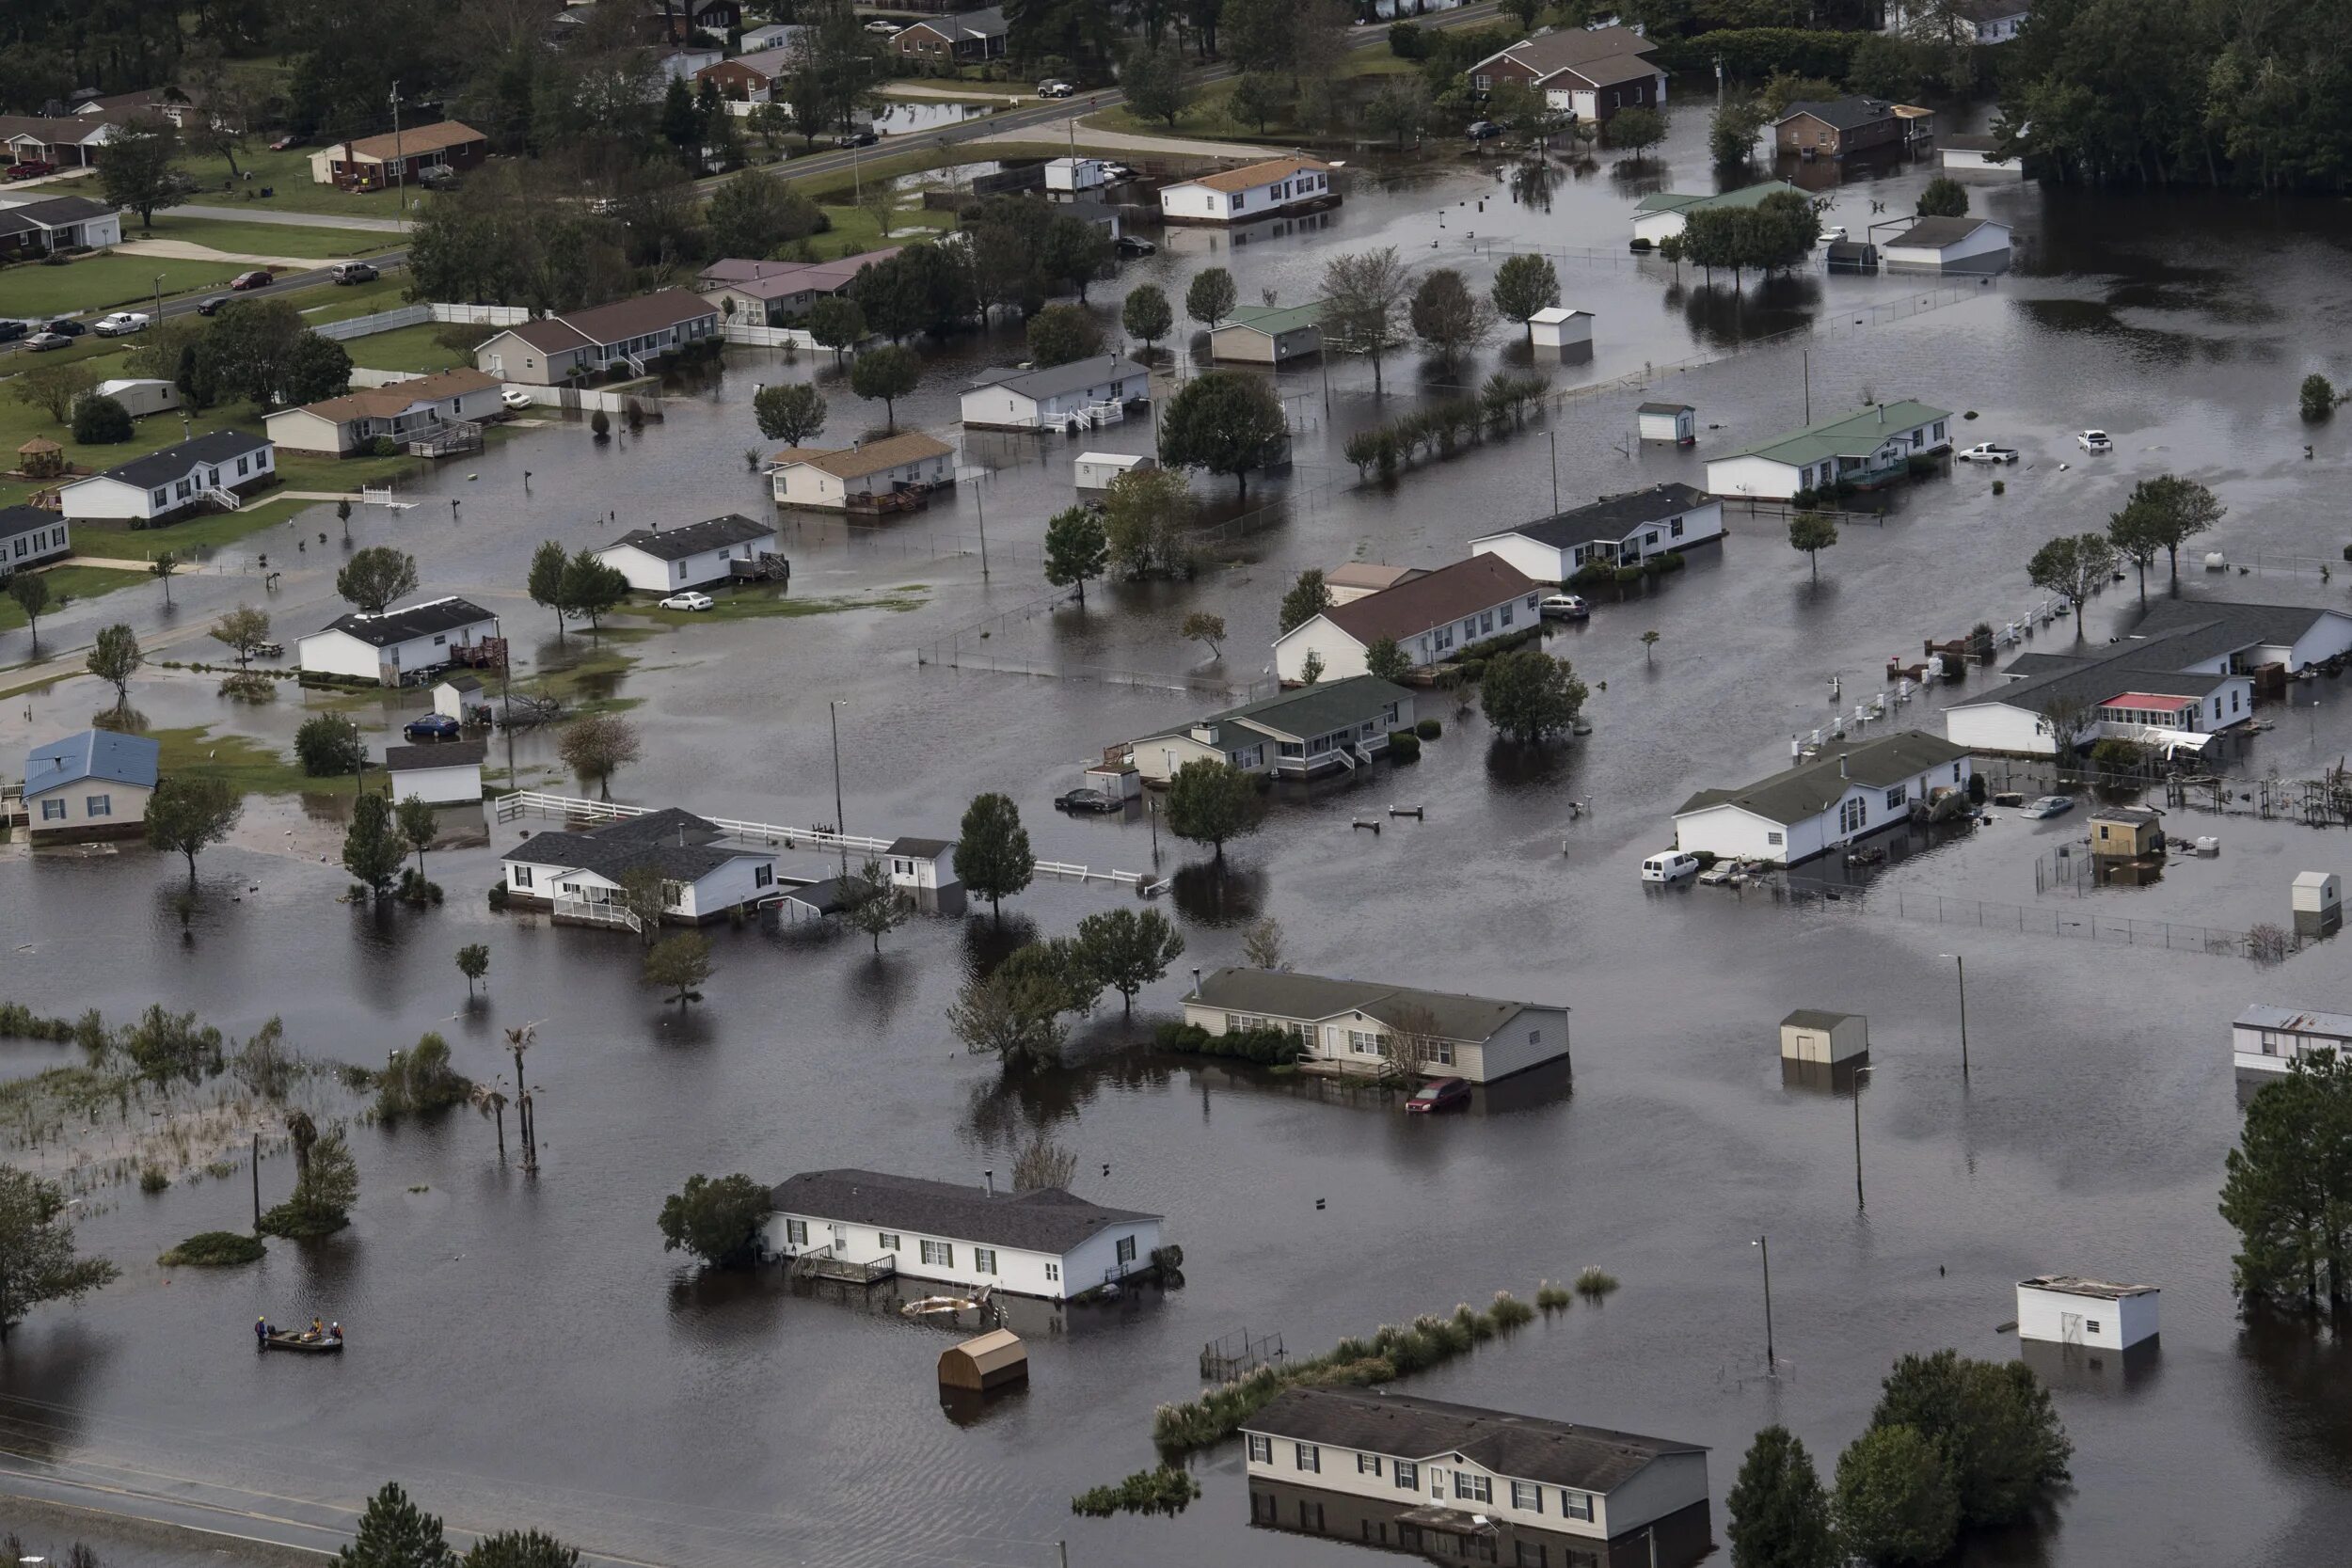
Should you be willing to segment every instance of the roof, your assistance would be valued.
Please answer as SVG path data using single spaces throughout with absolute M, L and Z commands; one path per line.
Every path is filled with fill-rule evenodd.
M 1280 182 L 1301 171 L 1329 172 L 1331 166 L 1311 158 L 1293 156 L 1263 161 L 1202 176 L 1193 180 L 1172 183 L 1168 188 L 1172 189 L 1184 185 L 1195 185 L 1226 193 L 1240 192 Z
M 1603 498 L 1582 507 L 1529 522 L 1484 537 L 1498 538 L 1514 535 L 1556 547 L 1600 540 L 1617 540 L 1641 528 L 1716 502 L 1714 497 L 1687 483 L 1669 482 L 1641 490 Z
M 25 765 L 24 793 L 28 798 L 55 788 L 93 780 L 151 789 L 157 784 L 160 745 L 154 738 L 89 728 L 29 749 Z
M 655 332 L 690 321 L 718 315 L 717 308 L 687 289 L 674 287 L 562 314 L 559 320 L 592 342 L 612 343 Z
M 1244 967 L 1225 967 L 1207 974 L 1185 1000 L 1226 1011 L 1306 1020 L 1359 1012 L 1393 1027 L 1405 1014 L 1426 1014 L 1436 1034 L 1465 1042 L 1485 1040 L 1526 1008 L 1542 1005 L 1400 987 L 1387 982 L 1352 980 Z
M 376 615 L 355 611 L 335 620 L 314 636 L 338 631 L 376 648 L 496 620 L 493 613 L 464 598 L 452 595 Z
M 1318 300 L 1290 307 L 1236 307 L 1216 331 L 1239 328 L 1271 337 L 1318 325 L 1324 302 Z
M 1481 66 L 1507 55 L 1535 72 L 1537 81 L 1565 68 L 1623 55 L 1636 55 L 1656 45 L 1629 28 L 1613 25 L 1600 28 L 1563 27 L 1539 37 L 1523 40 L 1476 64 Z
M 544 318 L 539 320 L 522 323 L 507 328 L 508 332 L 543 352 L 552 353 L 589 345 L 592 340 L 555 318 Z
M 1116 356 L 1103 356 L 1028 372 L 1009 371 L 993 368 L 982 372 L 967 388 L 967 392 L 990 386 L 1001 386 L 1022 396 L 1041 401 L 1067 392 L 1134 376 L 1148 376 L 1146 366 Z
M 456 398 L 464 394 L 487 390 L 501 386 L 500 378 L 468 367 L 357 390 L 289 410 L 306 413 L 342 424 L 364 418 L 390 419 L 420 404 Z
M 1698 790 L 1677 810 L 1677 816 L 1726 804 L 1744 809 L 1767 820 L 1786 824 L 1816 816 L 1836 804 L 1853 784 L 1883 788 L 1970 755 L 1968 748 L 1921 731 L 1905 731 L 1863 741 L 1843 742 L 1824 749 L 1818 756 L 1739 788 Z
M 1925 248 L 1942 248 L 1957 244 L 1986 227 L 1999 228 L 2008 233 L 2008 226 L 1987 218 L 1931 216 L 1918 219 L 1912 227 L 1897 236 L 1880 242 L 1890 246 L 1908 246 Z
M 787 448 L 774 452 L 772 461 L 777 467 L 805 465 L 842 479 L 859 478 L 930 458 L 953 455 L 954 447 L 922 432 L 906 432 L 876 441 L 860 443 L 845 449 Z
M 1637 413 L 1673 415 L 1695 411 L 1694 406 L 1686 404 L 1648 401 L 1637 404 Z
M 422 769 L 480 766 L 487 755 L 487 742 L 479 739 L 387 747 L 385 754 L 386 768 L 392 773 Z
M 484 689 L 484 684 L 480 678 L 472 674 L 461 672 L 444 676 L 437 685 L 447 685 L 461 694 L 478 693 Z
M 1746 208 L 1759 205 L 1766 198 L 1784 191 L 1804 194 L 1796 185 L 1785 181 L 1768 180 L 1729 191 L 1710 194 L 1703 193 L 1658 192 L 1643 198 L 1637 205 L 1638 213 Z
M 402 128 L 399 132 L 358 138 L 344 144 L 350 160 L 386 161 L 396 156 L 406 158 L 487 140 L 485 134 L 457 121 L 443 121 Z
M 911 835 L 902 835 L 893 840 L 884 852 L 890 855 L 914 858 L 932 859 L 954 848 L 954 841 Z
M 1893 436 L 1951 417 L 1948 411 L 1906 399 L 1863 409 L 1857 413 L 1827 419 L 1805 427 L 1740 447 L 1717 459 L 1756 456 L 1794 467 L 1805 467 L 1836 457 L 1867 457 Z
M 65 522 L 60 513 L 26 505 L 13 505 L 0 509 L 0 541 Z
M 176 384 L 169 380 L 149 377 L 131 377 L 103 380 L 98 383 L 94 390 L 100 396 L 110 396 L 137 388 L 173 388 Z
M 1322 612 L 1325 620 L 1366 646 L 1385 635 L 1399 641 L 1526 593 L 1538 591 L 1542 586 L 1496 556 L 1476 555 Z
M 2233 1022 L 2239 1026 L 2348 1039 L 2352 1039 L 2352 1014 L 2289 1008 L 2267 1005 L 2249 1005 Z
M 1334 588 L 1356 588 L 1377 592 L 1427 574 L 1426 569 L 1363 562 L 1351 562 L 1324 574 L 1327 586 Z
M 1020 1338 L 1010 1330 L 1000 1328 L 948 1347 L 943 1355 L 953 1354 L 965 1356 L 980 1370 L 989 1371 L 1025 1360 L 1025 1349 Z
M 666 530 L 635 529 L 603 548 L 608 551 L 628 547 L 664 562 L 675 562 L 691 556 L 760 539 L 774 540 L 778 531 L 774 522 L 760 523 L 739 514 L 730 514 Z
M 116 210 L 105 203 L 82 197 L 66 196 L 30 201 L 0 209 L 0 232 L 28 232 L 35 229 L 48 230 L 84 222 L 108 215 Z
M 819 915 L 829 915 L 842 912 L 851 907 L 853 902 L 850 879 L 835 877 L 787 889 L 783 895 L 788 901 L 801 904 Z
M 2187 599 L 2158 601 L 2126 641 L 2068 655 L 2047 653 L 2022 655 L 2002 671 L 2008 681 L 1968 700 L 1949 703 L 1947 710 L 1982 705 L 2001 705 L 2045 713 L 2060 703 L 2105 704 L 2120 693 L 2204 698 L 2235 676 L 2194 672 L 2189 668 L 2257 646 L 2292 646 L 2325 616 L 2342 613 L 2325 609 Z
M 856 1169 L 834 1169 L 796 1174 L 771 1190 L 771 1202 L 775 1211 L 1040 1253 L 1065 1255 L 1094 1236 L 1114 1227 L 1160 1220 L 1157 1214 L 1101 1207 L 1057 1188 L 992 1195 L 979 1187 Z
M 900 31 L 911 31 L 917 27 L 928 28 L 952 42 L 958 42 L 1006 36 L 1008 25 L 1001 7 L 993 7 L 960 14 L 927 18 Z
M 715 844 L 719 829 L 691 813 L 671 809 L 602 824 L 582 832 L 554 832 L 532 835 L 500 857 L 506 861 L 579 869 L 618 883 L 631 871 L 649 868 L 667 879 L 692 882 L 735 860 L 749 858 L 772 862 L 776 857 L 768 851 Z
M 1648 80 L 1662 73 L 1661 69 L 1645 55 L 1627 52 L 1608 55 L 1564 67 L 1552 73 L 1573 76 L 1598 87 L 1616 86 L 1629 82 Z
M 2097 808 L 2086 819 L 2092 822 L 2105 821 L 2141 825 L 2159 823 L 2162 818 L 2162 814 L 2151 808 L 2136 805 L 2113 805 Z
M 768 300 L 805 292 L 833 293 L 849 284 L 865 267 L 894 258 L 904 247 L 891 246 L 821 262 L 795 262 L 723 258 L 703 269 L 698 280 L 705 288 L 724 289 L 754 298 Z
M 1828 1031 L 1835 1029 L 1844 1022 L 1864 1016 L 1855 1014 L 1814 1009 L 1796 1009 L 1782 1020 L 1781 1027 Z
M 266 438 L 230 429 L 207 434 L 150 453 L 74 483 L 83 484 L 94 479 L 109 479 L 147 490 L 183 477 L 193 468 L 222 464 L 251 453 L 271 449 L 272 443 Z
M 1228 723 L 1245 724 L 1259 731 L 1304 739 L 1359 723 L 1367 714 L 1378 714 L 1391 703 L 1409 699 L 1412 693 L 1376 676 L 1361 675 L 1291 689 L 1140 738 L 1134 744 L 1206 728 L 1216 732 Z
M 1456 1453 L 1497 1475 L 1605 1495 L 1625 1484 L 1657 1459 L 1670 1455 L 1704 1455 L 1702 1446 L 1403 1395 L 1348 1388 L 1293 1386 L 1242 1422 L 1245 1431 L 1341 1449 L 1423 1460 Z
M 2028 1278 L 2019 1282 L 2020 1289 L 2033 1289 L 2101 1299 L 2115 1300 L 2158 1293 L 2159 1288 L 2148 1285 L 2113 1283 L 2082 1276 L 2057 1275 Z
M 1979 24 L 2026 16 L 2030 10 L 2029 0 L 1951 0 L 1950 8 L 1955 16 Z
M 1784 112 L 1773 123 L 1778 125 L 1799 117 L 1810 117 L 1839 131 L 1849 131 L 1894 118 L 1896 111 L 1891 102 L 1859 95 L 1849 95 L 1836 100 L 1823 102 L 1801 101 L 1788 103 Z
M 788 42 L 744 53 L 703 68 L 695 74 L 699 75 L 727 65 L 738 66 L 764 77 L 773 78 L 789 71 L 795 51 Z

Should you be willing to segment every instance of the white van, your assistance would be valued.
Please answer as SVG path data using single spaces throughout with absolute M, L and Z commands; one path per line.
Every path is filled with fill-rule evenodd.
M 1640 877 L 1645 882 L 1670 883 L 1696 874 L 1700 868 L 1700 863 L 1694 855 L 1679 851 L 1668 851 L 1645 859 Z

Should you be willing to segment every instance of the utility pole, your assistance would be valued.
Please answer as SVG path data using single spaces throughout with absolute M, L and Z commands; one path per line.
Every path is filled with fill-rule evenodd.
M 405 191 L 405 162 L 402 155 L 402 131 L 400 118 L 401 98 L 399 81 L 394 82 L 391 91 L 391 105 L 394 127 L 393 164 L 396 181 L 396 210 L 405 221 L 406 214 Z
M 1551 484 L 1552 496 L 1552 515 L 1557 516 L 1560 513 L 1556 431 L 1548 431 L 1550 448 Z
M 252 1202 L 255 1230 L 258 1234 L 262 1213 L 259 1180 L 259 1165 L 261 1162 L 258 1132 L 252 1135 L 251 1151 Z
M 1870 1066 L 1861 1066 L 1854 1069 L 1853 1101 L 1853 1120 L 1857 1204 L 1858 1210 L 1865 1207 L 1859 1109 L 1863 1079 L 1874 1070 Z
M 1959 1018 L 1963 1083 L 1969 1078 L 1969 1062 L 1965 995 L 1964 957 L 1955 954 L 1939 955 L 1949 958 L 1955 962 L 1958 986 Z
M 843 802 L 839 756 L 837 713 L 842 703 L 838 700 L 830 700 L 829 705 L 832 732 L 833 762 L 836 798 L 836 819 L 834 830 L 839 846 L 843 875 L 847 876 L 846 816 Z
M 1773 1342 L 1768 1239 L 1760 1234 L 1754 1243 L 1761 1252 L 1763 1272 L 1765 1323 L 1767 1338 L 1768 1375 L 1777 1376 L 1777 1367 Z
M 1809 370 L 1809 349 L 1803 350 L 1804 372 L 1804 421 L 1806 425 L 1810 426 L 1810 391 Z
M 990 572 L 985 533 L 985 512 L 984 496 L 980 486 L 986 481 L 984 475 L 976 483 L 974 492 L 978 517 L 978 527 L 984 582 L 989 579 Z

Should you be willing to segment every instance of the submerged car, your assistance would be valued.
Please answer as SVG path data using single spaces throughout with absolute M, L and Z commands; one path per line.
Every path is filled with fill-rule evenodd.
M 1447 1077 L 1434 1080 L 1421 1087 L 1406 1101 L 1405 1110 L 1409 1114 L 1429 1114 L 1466 1106 L 1470 1099 L 1470 1087 L 1467 1081 L 1458 1077 Z
M 1986 441 L 1956 452 L 1956 461 L 1975 463 L 2015 464 L 2020 458 L 2016 449 Z
M 434 713 L 410 721 L 403 728 L 404 736 L 410 741 L 431 740 L 436 741 L 459 739 L 461 736 L 461 725 L 457 720 L 445 714 Z
M 2106 453 L 2111 451 L 2113 443 L 2106 433 L 2098 429 L 2087 429 L 2077 433 L 2075 438 L 2076 444 L 2083 451 L 2092 453 Z
M 2039 819 L 2058 816 L 2071 811 L 2075 803 L 2072 798 L 2053 795 L 2038 798 L 2023 808 L 2020 814 L 2026 817 Z
M 1581 620 L 1589 617 L 1589 604 L 1580 595 L 1563 593 L 1545 596 L 1540 603 L 1540 615 L 1545 618 Z
M 1055 804 L 1057 809 L 1071 813 L 1106 813 L 1120 810 L 1123 803 L 1108 791 L 1089 787 L 1081 787 L 1067 792 L 1056 798 Z

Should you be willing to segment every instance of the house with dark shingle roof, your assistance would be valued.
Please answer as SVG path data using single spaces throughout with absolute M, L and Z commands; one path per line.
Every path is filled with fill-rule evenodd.
M 80 247 L 102 248 L 121 243 L 120 216 L 119 211 L 106 203 L 78 196 L 58 196 L 0 207 L 0 256 L 45 255 L 55 251 Z
M 59 490 L 61 511 L 70 519 L 173 521 L 206 508 L 234 510 L 243 497 L 278 482 L 273 441 L 232 429 L 206 434 L 126 462 L 101 473 L 63 483 Z
M 1648 558 L 1706 544 L 1720 544 L 1724 531 L 1721 500 L 1686 483 L 1673 482 L 1598 499 L 1591 504 L 1470 540 L 1472 554 L 1494 554 L 1536 580 L 1564 582 L 1585 564 L 1634 565 Z
M 2006 269 L 2010 259 L 2012 230 L 2009 225 L 1990 218 L 1930 216 L 1871 225 L 1870 233 L 1887 271 L 1993 273 Z M 1901 230 L 1891 235 L 1879 232 L 1884 228 Z
M 606 822 L 579 832 L 549 832 L 532 835 L 501 856 L 508 907 L 548 911 L 556 922 L 603 926 L 627 925 L 636 917 L 626 912 L 625 885 L 633 873 L 648 871 L 662 879 L 663 923 L 701 925 L 777 895 L 776 854 L 724 842 L 726 833 L 714 823 L 675 808 Z
M 1377 1075 L 1398 1058 L 1397 1038 L 1409 1039 L 1409 1071 L 1423 1077 L 1459 1077 L 1473 1083 L 1493 1083 L 1568 1054 L 1570 1045 L 1565 1007 L 1272 970 L 1228 966 L 1205 975 L 1183 1000 L 1185 1022 L 1215 1035 L 1270 1028 L 1294 1036 L 1308 1048 L 1304 1066 L 1343 1075 Z
M 1001 57 L 1006 52 L 1009 24 L 1000 6 L 928 18 L 898 31 L 889 40 L 889 48 L 905 59 L 939 63 L 975 63 Z
M 476 351 L 476 368 L 514 385 L 555 386 L 621 366 L 641 374 L 649 362 L 721 334 L 721 308 L 687 290 L 675 288 L 550 316 L 507 328 L 482 343 Z
M 1426 667 L 1472 643 L 1536 626 L 1543 585 L 1496 555 L 1473 556 L 1374 594 L 1334 606 L 1282 635 L 1274 643 L 1277 673 L 1286 684 L 1305 681 L 1309 654 L 1319 657 L 1324 680 L 1368 673 L 1364 658 L 1373 642 L 1391 638 L 1414 667 Z
M 1897 144 L 1905 137 L 1905 120 L 1893 103 L 1856 94 L 1826 102 L 1792 101 L 1773 125 L 1778 150 L 1804 157 L 1841 158 L 1871 148 Z
M 1279 691 L 1276 695 L 1137 738 L 1124 748 L 1130 763 L 1146 782 L 1165 784 L 1188 761 L 1220 760 L 1245 771 L 1291 778 L 1310 778 L 1360 768 L 1388 750 L 1388 735 L 1416 723 L 1412 691 L 1366 673 Z
M 1973 767 L 1969 747 L 1919 731 L 1905 731 L 1867 739 L 1839 739 L 1792 766 L 1749 784 L 1728 789 L 1702 789 L 1692 795 L 1675 814 L 1677 847 L 1685 852 L 1791 865 L 1908 822 L 1915 807 L 1931 806 L 1943 796 L 1966 790 Z
M 494 613 L 462 597 L 452 595 L 377 614 L 357 611 L 340 617 L 319 631 L 296 640 L 296 662 L 303 673 L 380 682 L 389 687 L 452 663 L 455 650 L 473 646 L 498 636 L 498 621 Z
M 1571 113 L 1585 123 L 1606 123 L 1621 107 L 1664 107 L 1668 73 L 1649 57 L 1655 46 L 1641 34 L 1620 25 L 1595 27 L 1562 27 L 1521 40 L 1469 67 L 1470 87 L 1482 95 L 1505 80 L 1520 82 L 1542 93 L 1549 109 Z
M 23 796 L 32 842 L 78 841 L 136 836 L 143 833 L 146 806 L 158 782 L 160 745 L 151 737 L 91 728 L 32 747 L 25 760 Z
M 961 420 L 966 427 L 1020 430 L 1062 427 L 1084 418 L 1091 408 L 1109 405 L 1129 406 L 1149 401 L 1149 371 L 1137 362 L 1116 356 L 1098 356 L 1032 371 L 993 367 L 980 372 L 961 395 Z
M 760 555 L 776 553 L 777 526 L 732 513 L 670 529 L 635 529 L 596 552 L 599 561 L 621 571 L 634 590 L 664 594 L 727 580 L 734 576 L 735 562 L 754 562 Z
M 58 513 L 25 505 L 0 507 L 0 581 L 14 572 L 71 557 L 70 525 Z
M 1016 1193 L 989 1175 L 979 1183 L 959 1184 L 858 1169 L 832 1169 L 796 1174 L 772 1189 L 763 1244 L 771 1255 L 863 1270 L 872 1278 L 896 1275 L 1060 1302 L 1152 1268 L 1163 1222 L 1159 1214 L 1101 1206 L 1055 1187 Z

